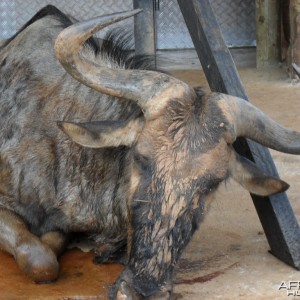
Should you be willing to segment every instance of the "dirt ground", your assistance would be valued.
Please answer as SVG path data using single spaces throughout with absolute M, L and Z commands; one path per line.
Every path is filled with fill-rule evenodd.
M 226 185 L 222 186 L 218 192 L 203 223 L 186 250 L 177 268 L 175 279 L 175 299 L 193 300 L 206 299 L 294 299 L 284 290 L 278 290 L 281 282 L 300 281 L 300 272 L 273 257 L 268 251 L 269 247 L 253 204 L 249 194 L 230 180 Z M 119 265 L 95 265 L 92 261 L 92 254 L 73 249 L 68 251 L 60 259 L 61 267 L 60 276 L 56 283 L 45 285 L 36 285 L 20 273 L 12 257 L 0 251 L 0 299 L 8 300 L 23 299 L 56 299 L 75 300 L 107 299 L 106 292 L 123 267 Z M 287 127 L 300 131 L 300 83 L 296 84 L 287 78 L 285 72 L 281 67 L 264 70 L 258 70 L 254 68 L 247 68 L 239 69 L 240 75 L 250 99 L 257 106 L 274 119 Z M 281 177 L 291 185 L 288 195 L 297 218 L 300 223 L 300 201 L 299 197 L 300 187 L 299 183 L 300 175 L 300 157 L 280 153 L 271 151 Z M 188 70 L 172 71 L 175 76 L 195 86 L 203 86 L 208 89 L 202 70 Z

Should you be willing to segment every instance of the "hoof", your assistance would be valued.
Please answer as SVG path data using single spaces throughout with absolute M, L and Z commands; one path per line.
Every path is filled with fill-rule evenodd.
M 19 246 L 15 250 L 15 258 L 17 263 L 21 270 L 35 282 L 38 283 L 48 283 L 52 282 L 57 279 L 59 271 L 59 265 L 56 257 L 52 250 L 47 246 L 37 242 L 33 243 L 28 243 L 30 244 L 25 243 Z

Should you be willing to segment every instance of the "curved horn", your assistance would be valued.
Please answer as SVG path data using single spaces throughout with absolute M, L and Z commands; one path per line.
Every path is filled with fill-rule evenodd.
M 282 126 L 270 118 L 257 108 L 247 101 L 237 97 L 226 95 L 222 95 L 222 98 L 226 101 L 232 120 L 236 137 L 241 136 L 251 139 L 267 147 L 282 152 L 293 154 L 300 154 L 300 133 L 286 128 Z
M 83 22 L 77 23 L 63 30 L 59 35 L 55 43 L 55 48 L 56 56 L 67 71 L 70 74 L 77 80 L 86 85 L 102 93 L 135 101 L 142 109 L 146 118 L 149 118 L 162 109 L 170 97 L 181 97 L 185 94 L 194 94 L 194 92 L 187 84 L 168 75 L 152 71 L 136 70 L 111 69 L 107 67 L 99 65 L 92 61 L 88 61 L 81 56 L 79 50 L 83 43 L 96 32 L 109 25 L 133 16 L 142 11 L 138 9 L 130 11 L 97 17 Z

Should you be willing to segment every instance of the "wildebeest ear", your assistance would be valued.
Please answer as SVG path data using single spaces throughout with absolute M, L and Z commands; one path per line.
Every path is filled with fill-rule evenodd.
M 142 131 L 144 123 L 143 118 L 139 118 L 129 121 L 95 121 L 83 123 L 77 123 L 61 121 L 57 122 L 58 125 L 62 130 L 65 133 L 75 142 L 83 146 L 91 148 L 117 147 L 120 146 L 130 146 L 136 141 L 138 134 Z
M 247 159 L 239 155 L 233 151 L 233 154 L 229 164 L 229 172 L 233 179 L 242 185 L 246 189 L 250 192 L 262 196 L 270 196 L 270 195 L 286 191 L 290 187 L 287 183 L 266 173 L 260 169 L 253 163 Z

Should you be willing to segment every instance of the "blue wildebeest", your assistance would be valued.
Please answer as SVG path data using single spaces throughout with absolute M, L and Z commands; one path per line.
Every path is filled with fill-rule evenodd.
M 57 260 L 72 233 L 85 233 L 96 243 L 95 250 L 101 262 L 115 255 L 127 244 L 127 265 L 109 294 L 112 299 L 169 299 L 172 289 L 172 273 L 175 265 L 203 217 L 205 198 L 216 190 L 219 184 L 231 176 L 249 191 L 261 195 L 270 195 L 288 189 L 286 183 L 265 173 L 233 150 L 232 143 L 241 135 L 266 146 L 283 152 L 300 154 L 300 134 L 282 127 L 246 101 L 229 95 L 196 93 L 189 85 L 164 73 L 141 69 L 145 64 L 110 39 L 105 41 L 99 46 L 92 34 L 108 25 L 134 15 L 139 11 L 119 13 L 72 24 L 72 20 L 52 6 L 47 6 L 31 19 L 18 33 L 1 46 L 0 59 L 0 105 L 1 109 L 0 128 L 0 247 L 13 255 L 21 270 L 36 282 L 48 282 L 57 279 L 59 266 Z

